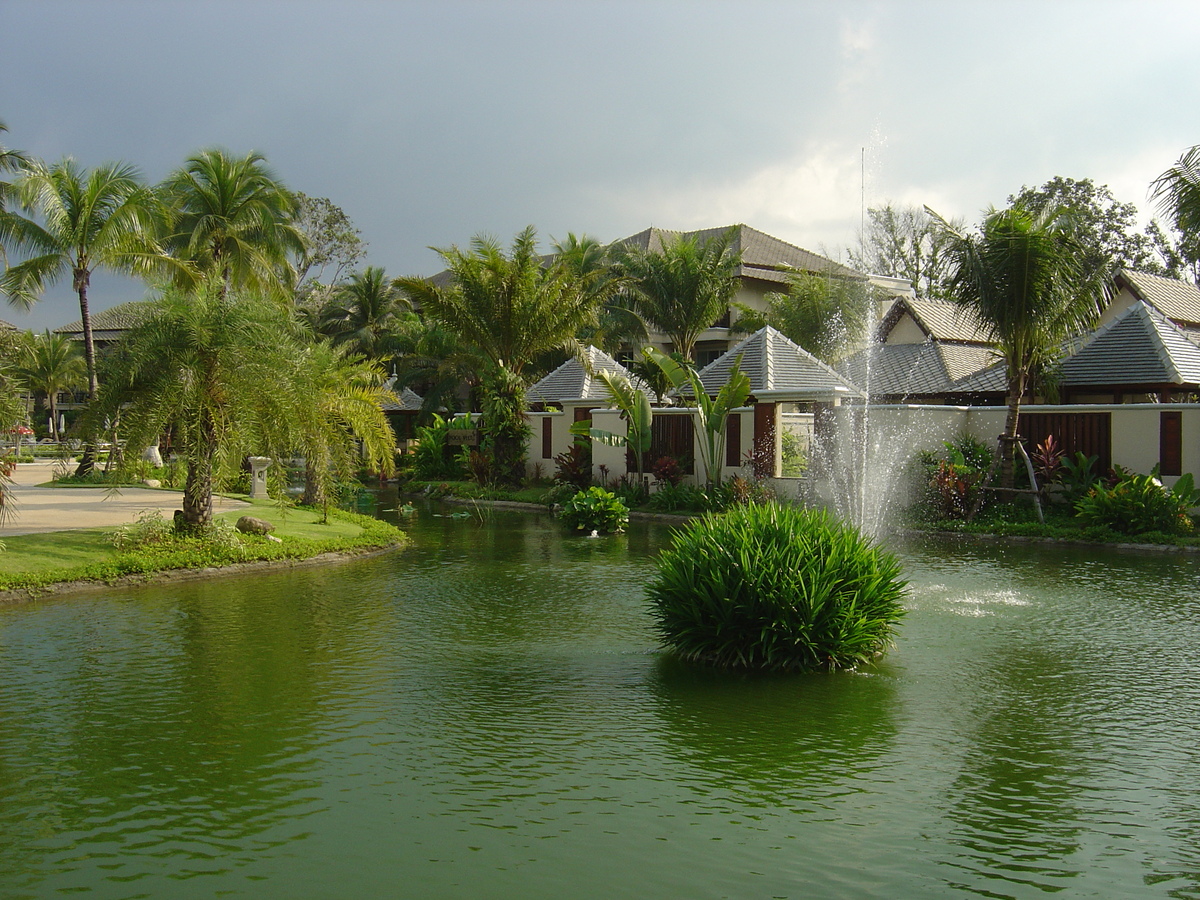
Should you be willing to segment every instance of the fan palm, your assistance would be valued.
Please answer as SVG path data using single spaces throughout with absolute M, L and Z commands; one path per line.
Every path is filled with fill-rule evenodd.
M 67 336 L 47 332 L 39 336 L 33 336 L 27 341 L 15 370 L 15 375 L 28 390 L 46 395 L 49 412 L 52 436 L 55 441 L 61 441 L 57 399 L 60 392 L 73 389 L 87 382 L 86 364 L 78 345 Z
M 107 164 L 89 171 L 81 168 L 69 157 L 52 166 L 34 161 L 12 187 L 13 195 L 26 212 L 35 212 L 42 222 L 12 213 L 0 219 L 0 240 L 27 251 L 29 257 L 6 271 L 0 282 L 0 288 L 14 305 L 29 308 L 46 288 L 69 274 L 79 301 L 90 399 L 95 400 L 98 386 L 88 293 L 93 272 L 101 269 L 145 276 L 160 267 L 165 259 L 152 237 L 162 209 L 151 189 L 142 183 L 135 167 L 119 163 Z
M 1032 389 L 1034 376 L 1059 356 L 1066 341 L 1095 325 L 1109 291 L 1107 262 L 1099 260 L 1076 238 L 1071 218 L 1055 208 L 1035 211 L 1016 206 L 988 212 L 977 235 L 962 234 L 931 211 L 949 239 L 947 247 L 950 270 L 948 285 L 952 301 L 971 310 L 991 333 L 992 339 L 1006 366 L 1008 411 L 1001 443 L 1002 486 L 1013 487 L 1013 458 L 1022 399 Z
M 289 258 L 303 255 L 305 248 L 303 237 L 293 222 L 297 211 L 296 197 L 278 181 L 260 153 L 252 152 L 238 159 L 219 149 L 207 149 L 191 157 L 163 183 L 160 190 L 174 213 L 164 245 L 178 258 L 189 261 L 201 275 L 215 275 L 222 280 L 224 292 L 232 288 L 289 296 L 295 273 Z M 183 270 L 178 280 L 183 286 L 194 286 L 195 278 Z
M 576 335 L 581 327 L 594 321 L 596 294 L 592 287 L 599 274 L 579 275 L 557 262 L 546 264 L 536 251 L 536 233 L 531 225 L 517 235 L 507 255 L 494 240 L 480 236 L 473 238 L 468 253 L 455 247 L 437 250 L 447 265 L 452 282 L 444 287 L 420 278 L 402 278 L 396 282 L 423 314 L 452 332 L 481 356 L 486 366 L 480 376 L 484 392 L 484 427 L 498 472 L 507 481 L 519 480 L 526 426 L 524 422 L 524 370 L 540 354 L 553 349 L 578 349 Z
M 694 359 L 694 348 L 699 335 L 726 314 L 739 286 L 740 253 L 732 248 L 736 227 L 701 243 L 698 237 L 679 236 L 665 241 L 660 251 L 629 247 L 617 249 L 617 262 L 621 273 L 630 281 L 633 294 L 633 307 L 648 324 L 667 336 L 674 350 L 690 361 Z

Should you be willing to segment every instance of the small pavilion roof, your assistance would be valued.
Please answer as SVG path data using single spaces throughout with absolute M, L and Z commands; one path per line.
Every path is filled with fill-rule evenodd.
M 574 401 L 606 401 L 608 396 L 603 384 L 595 376 L 602 371 L 630 378 L 636 388 L 645 388 L 640 380 L 633 377 L 625 367 L 599 348 L 588 346 L 582 354 L 582 359 L 572 357 L 533 385 L 526 392 L 527 401 L 533 403 L 558 403 Z
M 1200 384 L 1200 348 L 1161 311 L 1142 301 L 1137 301 L 1117 317 L 1098 330 L 1071 356 L 1062 364 L 1062 384 L 1080 385 Z
M 736 361 L 740 360 L 740 369 L 750 378 L 751 394 L 761 400 L 823 400 L 838 397 L 864 397 L 862 393 L 854 384 L 771 326 L 766 326 L 747 337 L 700 371 L 699 377 L 707 393 L 714 394 L 725 384 Z
M 397 391 L 395 385 L 395 376 L 391 376 L 384 385 L 393 399 L 385 397 L 381 405 L 384 412 L 415 412 L 421 410 L 423 403 L 423 398 L 408 387 L 404 387 Z

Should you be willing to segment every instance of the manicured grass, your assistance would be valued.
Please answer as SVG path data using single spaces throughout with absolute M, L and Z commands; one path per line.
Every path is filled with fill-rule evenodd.
M 330 511 L 330 524 L 320 524 L 320 512 L 301 508 L 282 509 L 272 503 L 258 501 L 250 508 L 220 514 L 219 518 L 234 520 L 247 513 L 275 524 L 277 542 L 264 537 L 242 536 L 239 547 L 232 550 L 215 545 L 200 538 L 174 540 L 166 544 L 119 551 L 105 539 L 115 529 L 95 529 L 12 536 L 4 541 L 7 550 L 0 552 L 0 591 L 37 588 L 68 581 L 111 581 L 122 576 L 183 569 L 215 567 L 262 560 L 300 560 L 331 552 L 358 552 L 402 544 L 407 540 L 402 531 L 380 520 L 337 510 Z

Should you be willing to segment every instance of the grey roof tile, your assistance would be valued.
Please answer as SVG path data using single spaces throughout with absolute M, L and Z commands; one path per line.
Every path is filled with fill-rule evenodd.
M 1124 271 L 1117 276 L 1118 283 L 1126 284 L 1136 297 L 1152 305 L 1168 318 L 1177 323 L 1200 324 L 1200 289 L 1195 285 L 1175 279 L 1138 272 Z
M 1062 383 L 1072 385 L 1200 384 L 1200 348 L 1195 344 L 1161 312 L 1144 302 L 1138 301 L 1092 335 L 1090 339 L 1062 365 Z
M 854 395 L 861 394 L 858 388 L 832 368 L 809 353 L 772 327 L 766 326 L 747 337 L 699 372 L 701 382 L 708 393 L 715 394 L 726 382 L 736 360 L 740 359 L 740 369 L 748 375 L 753 396 L 794 394 L 798 399 Z
M 737 229 L 730 246 L 741 253 L 742 263 L 740 274 L 744 277 L 786 284 L 786 270 L 791 269 L 810 272 L 825 273 L 851 278 L 865 278 L 863 274 L 825 257 L 794 245 L 743 224 L 681 232 L 652 227 L 629 237 L 614 242 L 609 246 L 628 245 L 651 250 L 661 250 L 665 239 L 684 237 L 697 239 L 702 243 L 720 235 L 732 228 Z
M 118 305 L 90 316 L 94 339 L 108 339 L 119 338 L 121 334 L 142 323 L 151 309 L 152 301 L 134 301 Z M 83 332 L 82 320 L 76 320 L 63 326 L 53 329 L 54 333 L 76 336 L 81 339 Z
M 584 363 L 574 357 L 568 360 L 529 388 L 526 393 L 527 402 L 555 403 L 576 400 L 588 400 L 605 401 L 608 396 L 603 384 L 593 376 L 602 371 L 631 378 L 635 387 L 645 389 L 640 380 L 632 377 L 628 370 L 605 352 L 593 346 L 588 346 L 584 352 Z
M 395 385 L 395 376 L 391 376 L 384 385 L 390 394 L 382 400 L 381 407 L 386 412 L 412 412 L 419 411 L 423 404 L 423 398 L 408 387 L 404 387 L 397 392 Z
M 925 334 L 939 341 L 954 341 L 985 344 L 990 343 L 990 333 L 979 321 L 973 312 L 948 301 L 903 297 L 896 300 L 885 315 L 880 330 L 885 336 L 904 313 L 908 312 Z

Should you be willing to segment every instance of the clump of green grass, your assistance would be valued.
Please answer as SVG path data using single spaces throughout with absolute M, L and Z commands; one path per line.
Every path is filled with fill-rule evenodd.
M 685 660 L 726 668 L 764 670 L 808 670 L 853 668 L 880 655 L 893 640 L 897 624 L 904 614 L 902 600 L 906 586 L 897 559 L 827 513 L 771 503 L 738 506 L 726 513 L 705 515 L 677 533 L 672 547 L 661 556 L 659 574 L 647 589 L 658 631 L 666 645 Z

